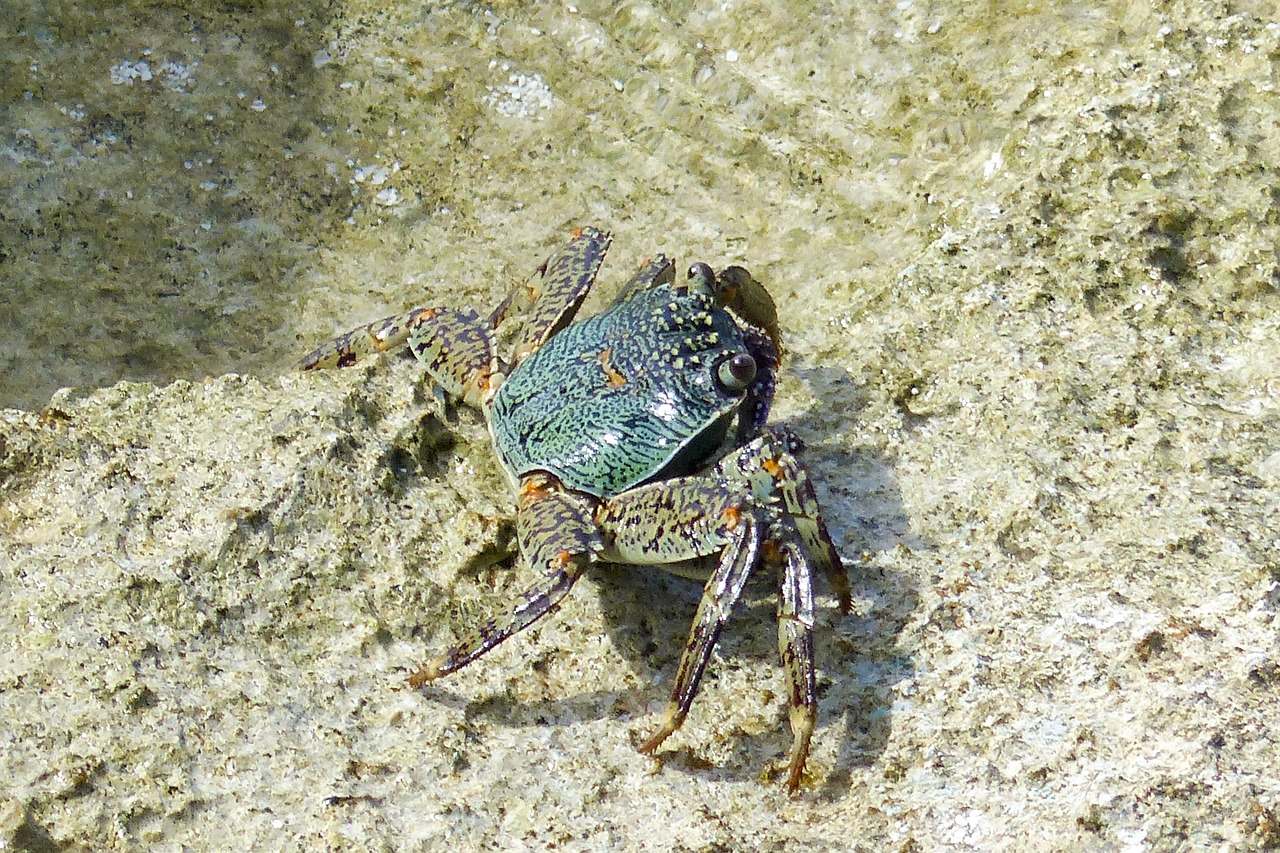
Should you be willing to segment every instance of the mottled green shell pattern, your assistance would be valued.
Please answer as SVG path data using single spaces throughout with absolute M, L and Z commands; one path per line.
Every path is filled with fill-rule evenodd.
M 691 468 L 717 447 L 745 392 L 725 387 L 716 377 L 722 360 L 747 351 L 741 331 L 730 314 L 717 304 L 707 283 L 694 278 L 676 283 L 665 283 L 629 297 L 600 314 L 564 328 L 511 373 L 490 403 L 489 420 L 497 453 L 513 479 L 534 470 L 548 471 L 569 488 L 603 497 L 616 495 L 659 474 L 666 476 Z

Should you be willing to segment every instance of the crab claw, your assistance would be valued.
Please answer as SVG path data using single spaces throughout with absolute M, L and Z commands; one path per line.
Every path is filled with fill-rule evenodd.
M 743 320 L 757 327 L 769 337 L 777 352 L 779 363 L 782 351 L 776 306 L 768 292 L 744 267 L 734 265 L 722 270 L 715 282 L 716 299 L 723 305 L 731 309 Z

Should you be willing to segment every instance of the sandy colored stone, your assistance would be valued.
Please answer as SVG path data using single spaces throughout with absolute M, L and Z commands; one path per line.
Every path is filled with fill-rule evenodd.
M 1269 3 L 827 4 L 811 15 L 795 4 L 358 4 L 261 10 L 36 5 L 7 23 L 0 143 L 0 316 L 6 372 L 0 453 L 0 846 L 19 849 L 648 850 L 1248 850 L 1280 848 L 1280 499 L 1280 174 L 1279 26 Z M 415 692 L 403 678 L 466 625 L 506 605 L 528 576 L 508 569 L 511 502 L 478 418 L 438 405 L 411 359 L 397 355 L 314 376 L 289 372 L 297 356 L 349 327 L 419 303 L 489 307 L 583 222 L 616 232 L 600 288 L 605 299 L 647 255 L 748 265 L 777 299 L 788 354 L 775 415 L 802 435 L 834 536 L 854 575 L 855 613 L 842 618 L 824 588 L 820 613 L 821 709 L 806 792 L 788 801 L 777 778 L 789 741 L 769 582 L 758 583 L 734 618 L 688 721 L 654 763 L 633 749 L 660 715 L 699 591 L 685 581 L 612 569 L 582 581 L 560 613 L 452 677 Z

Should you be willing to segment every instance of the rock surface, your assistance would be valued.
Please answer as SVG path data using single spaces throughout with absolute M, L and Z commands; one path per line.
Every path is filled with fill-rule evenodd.
M 0 846 L 21 849 L 457 849 L 1248 850 L 1280 847 L 1280 499 L 1280 173 L 1280 32 L 1269 3 L 827 4 L 816 18 L 788 6 L 750 3 L 283 7 L 266 15 L 126 4 L 103 11 L 38 6 L 7 26 L 25 71 L 7 76 L 0 270 L 14 312 L 5 340 L 8 409 L 0 423 Z M 493 305 L 575 226 L 589 221 L 616 232 L 603 298 L 648 254 L 749 265 L 778 301 L 788 353 L 775 416 L 800 432 L 836 539 L 855 577 L 855 613 L 842 618 L 824 589 L 817 645 L 823 670 L 821 714 L 804 794 L 788 801 L 777 778 L 789 744 L 769 582 L 757 583 L 731 624 L 688 721 L 655 762 L 634 752 L 660 714 L 699 591 L 681 579 L 613 568 L 581 582 L 560 613 L 449 679 L 413 692 L 403 677 L 466 625 L 503 607 L 529 577 L 509 567 L 512 504 L 477 418 L 441 408 L 403 355 L 312 376 L 287 371 L 293 360 L 330 335 L 413 304 Z

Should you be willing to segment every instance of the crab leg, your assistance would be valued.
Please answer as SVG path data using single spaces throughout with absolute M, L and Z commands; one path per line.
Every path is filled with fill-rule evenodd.
M 610 233 L 588 226 L 574 231 L 571 240 L 543 263 L 523 285 L 515 287 L 491 315 L 490 324 L 498 330 L 499 350 L 513 367 L 517 365 L 571 321 L 589 290 L 612 240 Z
M 796 535 L 793 527 L 789 535 L 785 534 L 778 540 L 784 570 L 777 608 L 779 633 L 778 644 L 780 660 L 787 674 L 789 685 L 789 722 L 794 737 L 788 765 L 787 786 L 789 792 L 795 792 L 800 784 L 817 715 L 816 673 L 814 661 L 813 632 L 815 621 L 815 604 L 813 595 L 811 562 L 804 550 L 796 546 Z M 784 520 L 779 526 L 790 527 Z
M 662 284 L 669 284 L 675 279 L 675 264 L 664 255 L 659 254 L 655 257 L 644 261 L 637 272 L 618 294 L 613 303 L 616 306 L 647 290 Z
M 492 330 L 471 310 L 426 309 L 415 313 L 419 319 L 410 329 L 409 346 L 436 384 L 445 392 L 461 399 L 467 404 L 478 407 L 488 400 L 500 380 L 500 370 L 494 356 L 494 338 Z
M 781 499 L 786 515 L 790 517 L 814 563 L 825 573 L 842 612 L 849 613 L 852 602 L 852 593 L 848 577 L 823 519 L 811 478 L 795 456 L 805 448 L 799 438 L 785 428 L 773 428 L 721 461 L 713 471 L 713 476 L 748 482 L 757 500 L 767 502 Z
M 593 503 L 583 496 L 563 490 L 553 478 L 543 474 L 531 474 L 522 479 L 517 531 L 523 555 L 540 575 L 540 579 L 524 593 L 516 607 L 504 617 L 486 622 L 470 632 L 454 647 L 426 663 L 408 678 L 409 684 L 416 687 L 461 668 L 555 609 L 587 566 L 593 561 L 603 544 L 591 517 Z
M 751 514 L 729 509 L 722 515 L 724 535 L 728 538 L 716 570 L 708 580 L 693 623 L 688 641 L 682 653 L 670 700 L 657 731 L 638 747 L 640 752 L 652 754 L 667 737 L 681 726 L 688 713 L 708 662 L 721 631 L 740 595 L 747 579 L 758 563 L 760 540 L 758 523 Z
M 430 309 L 416 309 L 408 313 L 392 316 L 364 325 L 342 335 L 318 347 L 299 362 L 299 369 L 306 370 L 349 366 L 363 356 L 383 352 L 404 344 L 408 340 L 411 329 L 418 322 L 420 315 L 427 313 Z
M 608 544 L 599 558 L 610 561 L 664 566 L 679 571 L 697 566 L 697 558 L 720 552 L 719 562 L 707 582 L 679 667 L 668 706 L 657 731 L 638 748 L 650 754 L 685 720 L 713 647 L 749 575 L 762 561 L 780 565 L 783 578 L 778 602 L 779 654 L 789 682 L 790 721 L 793 734 L 786 785 L 794 793 L 800 784 L 816 719 L 817 705 L 813 636 L 815 617 L 813 578 L 815 566 L 827 572 L 843 609 L 850 603 L 849 582 L 824 526 L 809 477 L 793 454 L 801 445 L 789 432 L 771 430 L 732 454 L 706 474 L 638 487 L 603 503 L 595 516 Z
M 437 308 L 425 308 L 386 318 L 353 330 L 323 345 L 304 358 L 298 367 L 303 370 L 349 366 L 364 355 L 386 351 L 408 343 L 410 349 L 425 365 L 427 373 L 442 390 L 478 407 L 494 388 L 493 334 L 474 311 Z
M 723 625 L 727 621 L 748 577 L 760 562 L 761 520 L 742 489 L 727 490 L 714 480 L 697 476 L 639 487 L 605 502 L 595 517 L 608 543 L 600 558 L 613 562 L 654 565 L 669 568 L 720 552 L 719 562 L 707 581 L 679 666 L 669 703 L 658 730 L 638 748 L 651 754 L 685 719 Z
M 484 403 L 511 368 L 532 353 L 572 319 L 591 286 L 611 242 L 611 234 L 587 227 L 575 231 L 572 239 L 544 262 L 526 282 L 515 287 L 489 318 L 481 319 L 474 311 L 437 308 L 416 309 L 361 326 L 317 348 L 299 363 L 300 370 L 349 366 L 365 355 L 384 352 L 408 343 L 414 354 L 425 363 L 428 373 L 441 389 L 476 407 Z M 511 353 L 505 360 L 500 358 L 499 349 Z

